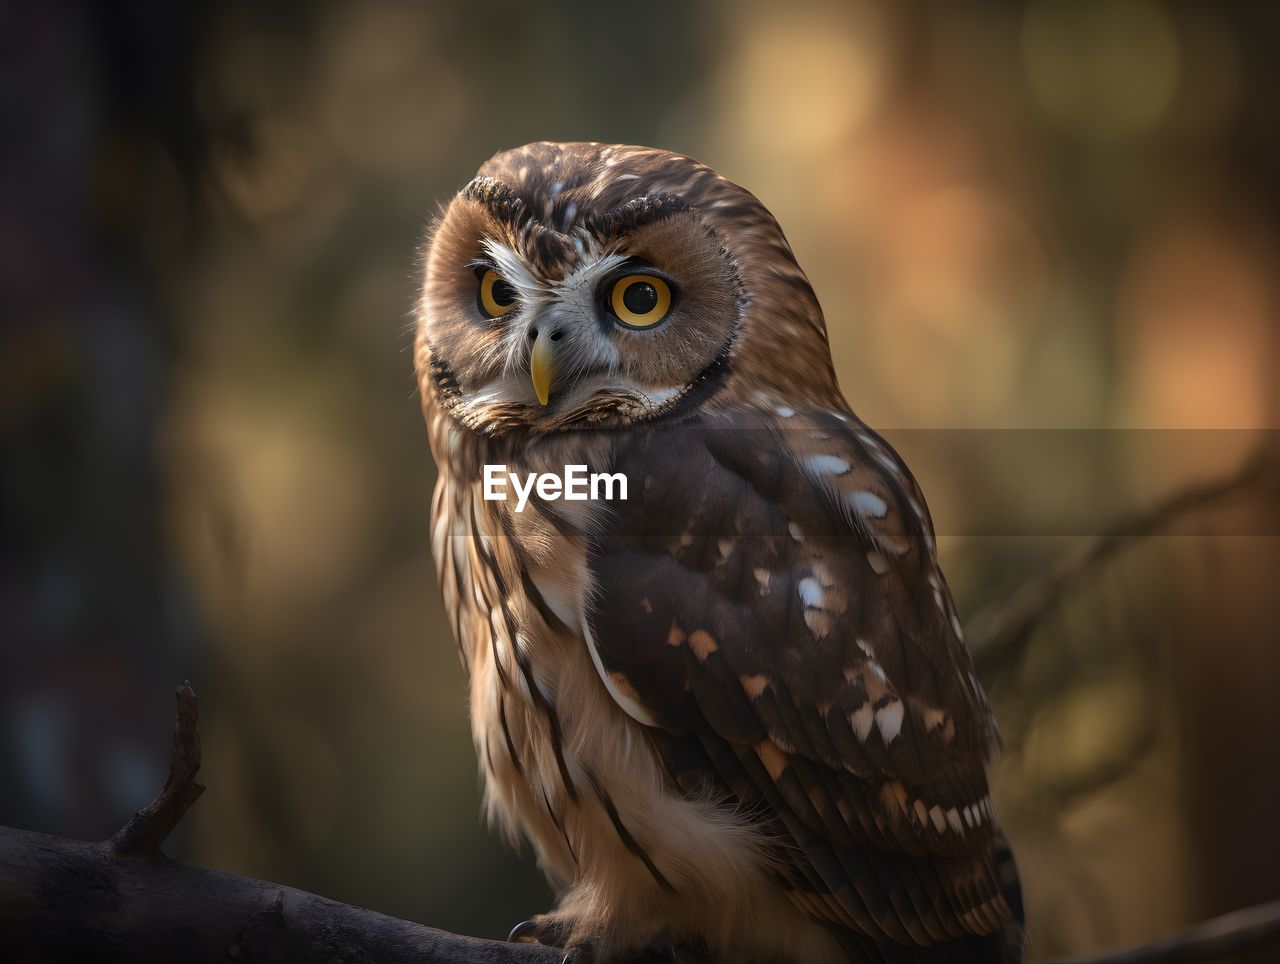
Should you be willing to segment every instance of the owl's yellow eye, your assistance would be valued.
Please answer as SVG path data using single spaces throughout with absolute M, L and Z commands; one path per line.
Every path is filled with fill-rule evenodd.
M 484 270 L 481 276 L 478 299 L 481 310 L 490 317 L 496 318 L 506 313 L 516 302 L 516 292 L 513 286 L 502 278 L 493 268 Z
M 639 328 L 651 327 L 664 319 L 669 312 L 672 301 L 671 289 L 663 279 L 652 275 L 635 274 L 622 277 L 613 286 L 609 300 L 609 306 L 618 320 L 628 327 Z

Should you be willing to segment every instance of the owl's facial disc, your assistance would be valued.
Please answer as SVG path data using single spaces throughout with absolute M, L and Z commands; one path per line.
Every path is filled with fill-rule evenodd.
M 444 214 L 429 252 L 421 318 L 441 399 L 457 419 L 474 428 L 498 434 L 522 425 L 539 430 L 624 423 L 660 417 L 723 360 L 738 328 L 742 295 L 735 270 L 722 246 L 694 212 L 671 203 L 629 202 L 621 212 L 604 212 L 560 233 L 523 214 L 514 225 L 484 200 L 463 193 Z

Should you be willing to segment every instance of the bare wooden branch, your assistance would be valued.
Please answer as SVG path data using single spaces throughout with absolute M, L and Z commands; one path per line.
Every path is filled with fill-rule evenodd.
M 1054 962 L 1050 964 L 1191 964 L 1197 962 L 1233 959 L 1237 956 L 1280 941 L 1280 899 L 1226 914 L 1191 927 L 1173 936 L 1135 948 L 1094 957 Z
M 189 681 L 184 681 L 175 691 L 177 707 L 168 776 L 160 792 L 147 806 L 137 812 L 110 840 L 110 845 L 120 854 L 144 854 L 156 852 L 160 845 L 204 791 L 204 787 L 194 781 L 202 762 L 198 720 L 198 699 Z
M 564 952 L 534 944 L 512 944 L 459 936 L 265 881 L 246 878 L 173 859 L 161 853 L 126 856 L 107 844 L 89 843 L 0 827 L 0 960 L 20 962 L 69 961 L 180 961 L 200 964 L 241 960 L 367 964 L 558 964 Z
M 377 964 L 548 964 L 562 960 L 562 951 L 534 944 L 511 944 L 459 936 L 272 883 L 221 872 L 170 858 L 157 849 L 205 789 L 193 780 L 201 763 L 197 696 L 188 682 L 176 688 L 177 713 L 168 778 L 156 797 L 106 843 L 91 843 L 0 827 L 0 959 L 25 962 L 85 960 L 103 961 L 176 960 L 196 963 L 235 960 Z
M 562 950 L 531 943 L 507 943 L 460 936 L 273 883 L 235 875 L 169 858 L 157 848 L 204 789 L 193 781 L 200 765 L 197 701 L 189 682 L 177 688 L 177 717 L 168 778 L 158 796 L 105 843 L 88 843 L 0 826 L 0 958 L 25 962 L 93 959 L 97 961 L 180 960 L 200 964 L 240 960 L 374 964 L 548 964 L 562 960 Z M 1186 964 L 1217 959 L 1280 941 L 1280 900 L 1219 917 L 1154 944 L 1069 964 Z
M 1061 601 L 1080 583 L 1097 571 L 1113 556 L 1135 540 L 1160 533 L 1190 513 L 1218 504 L 1254 486 L 1274 468 L 1274 452 L 1264 444 L 1236 470 L 1225 477 L 1181 490 L 1146 510 L 1116 522 L 1080 552 L 1069 556 L 1046 574 L 1027 583 L 988 620 L 986 627 L 973 634 L 971 646 L 980 675 L 986 678 L 1000 668 L 1014 666 L 1036 630 Z

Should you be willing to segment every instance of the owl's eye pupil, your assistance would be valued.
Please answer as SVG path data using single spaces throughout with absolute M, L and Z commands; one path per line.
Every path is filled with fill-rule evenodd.
M 668 282 L 655 274 L 631 274 L 618 279 L 613 285 L 606 299 L 606 308 L 618 322 L 627 328 L 637 329 L 650 328 L 662 321 L 669 314 L 673 301 L 672 289 Z
M 655 287 L 647 282 L 632 282 L 624 291 L 622 297 L 623 304 L 631 312 L 637 315 L 646 315 L 656 307 L 658 302 L 658 293 Z
M 514 288 L 511 284 L 504 280 L 498 279 L 493 283 L 491 295 L 494 302 L 499 305 L 505 307 L 513 304 L 516 299 L 516 293 Z
M 511 309 L 517 298 L 516 289 L 492 268 L 485 268 L 480 275 L 480 283 L 478 295 L 478 306 L 485 315 L 491 318 L 497 318 Z

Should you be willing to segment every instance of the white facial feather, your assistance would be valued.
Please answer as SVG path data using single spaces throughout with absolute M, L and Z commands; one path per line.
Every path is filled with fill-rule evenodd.
M 593 297 L 599 282 L 612 271 L 627 260 L 626 256 L 602 249 L 590 235 L 584 235 L 584 247 L 582 255 L 582 263 L 571 271 L 560 281 L 552 282 L 553 286 L 565 294 L 584 290 Z
M 522 307 L 535 307 L 546 299 L 549 293 L 548 288 L 533 272 L 514 250 L 505 245 L 485 238 L 481 245 L 500 277 L 515 289 L 518 302 Z
M 602 248 L 593 237 L 583 234 L 582 239 L 582 263 L 560 280 L 541 279 L 516 251 L 502 243 L 486 239 L 482 247 L 497 272 L 516 291 L 517 305 L 509 315 L 502 337 L 491 350 L 494 357 L 485 360 L 501 365 L 502 375 L 472 394 L 472 407 L 503 402 L 531 402 L 531 387 L 522 381 L 527 372 L 532 330 L 550 329 L 565 333 L 557 348 L 557 365 L 562 383 L 573 383 L 584 371 L 602 373 L 607 380 L 619 371 L 620 360 L 616 346 L 597 326 L 597 289 L 602 280 L 626 260 L 625 256 Z

